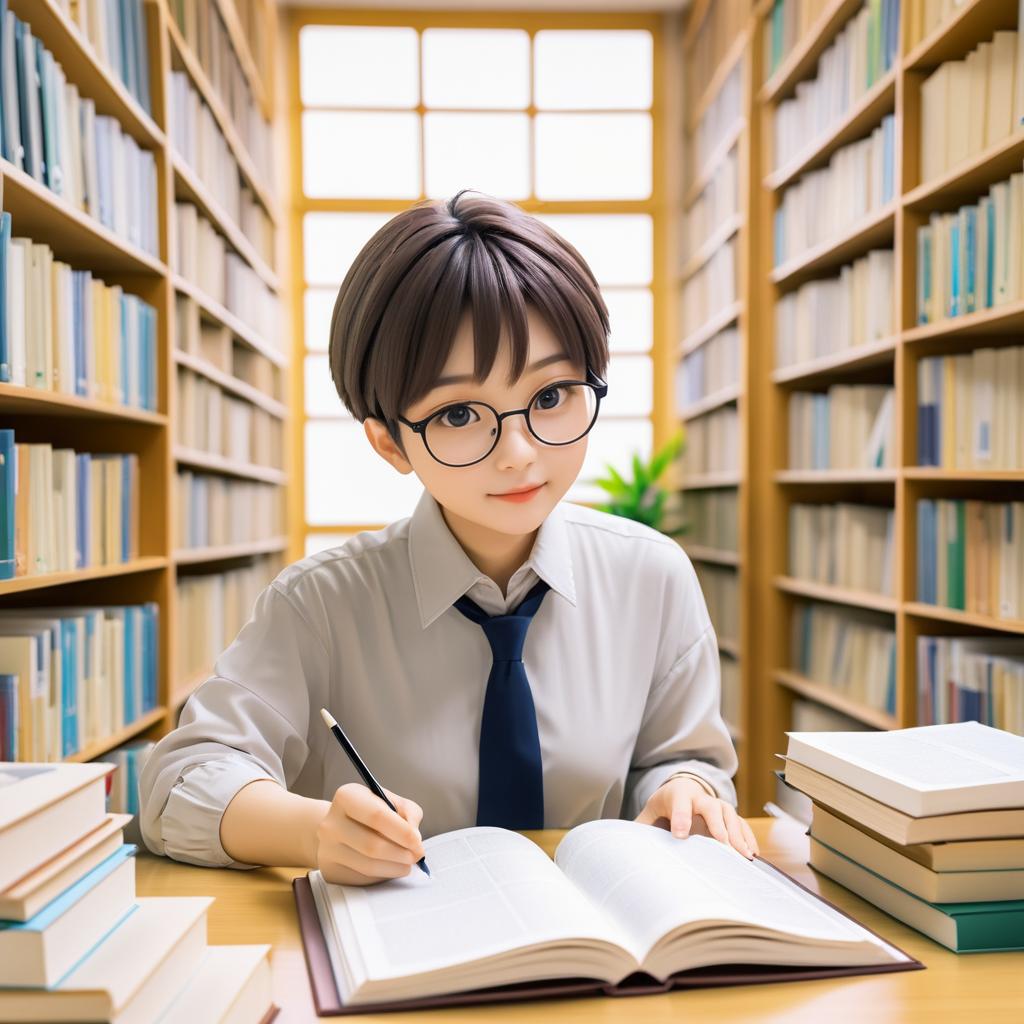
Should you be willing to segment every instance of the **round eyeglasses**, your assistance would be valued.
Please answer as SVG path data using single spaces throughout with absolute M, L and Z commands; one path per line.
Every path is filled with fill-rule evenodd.
M 488 457 L 499 442 L 503 420 L 510 416 L 523 414 L 532 435 L 542 443 L 555 446 L 572 444 L 587 434 L 596 422 L 601 399 L 607 395 L 608 384 L 588 369 L 588 381 L 563 380 L 549 384 L 537 391 L 526 408 L 499 413 L 487 403 L 475 401 L 453 403 L 414 423 L 399 415 L 400 421 L 421 436 L 428 451 L 436 461 L 451 467 L 470 466 Z

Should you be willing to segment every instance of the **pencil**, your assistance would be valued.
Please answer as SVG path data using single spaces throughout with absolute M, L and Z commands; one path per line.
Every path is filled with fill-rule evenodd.
M 353 745 L 337 722 L 327 710 L 322 708 L 321 713 L 323 719 L 347 755 L 365 783 L 375 795 L 382 799 L 391 809 L 397 813 L 397 809 L 387 796 L 382 788 L 365 764 Z M 423 856 L 416 864 L 426 875 L 430 876 L 430 872 Z

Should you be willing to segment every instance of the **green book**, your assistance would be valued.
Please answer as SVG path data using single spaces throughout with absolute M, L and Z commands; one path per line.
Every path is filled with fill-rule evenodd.
M 887 913 L 957 953 L 1024 950 L 1024 900 L 932 904 L 914 895 L 818 840 L 810 836 L 810 863 L 812 867 Z

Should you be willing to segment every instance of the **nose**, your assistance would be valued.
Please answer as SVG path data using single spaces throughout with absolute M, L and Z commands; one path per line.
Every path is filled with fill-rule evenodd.
M 494 455 L 497 469 L 515 469 L 530 465 L 535 459 L 539 442 L 531 434 L 524 415 L 506 417 L 502 423 L 501 435 L 495 450 Z

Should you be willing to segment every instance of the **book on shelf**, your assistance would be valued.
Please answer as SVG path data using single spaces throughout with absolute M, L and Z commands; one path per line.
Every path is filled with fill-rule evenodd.
M 0 579 L 54 572 L 69 572 L 94 566 L 125 563 L 139 556 L 139 456 L 134 453 L 87 453 L 68 448 L 55 448 L 47 443 L 16 443 L 14 430 L 1 429 L 0 450 L 3 454 L 0 476 L 0 507 L 6 508 L 3 543 L 4 559 L 0 559 Z M 9 553 L 13 548 L 13 573 Z
M 677 367 L 676 390 L 677 411 L 681 412 L 695 403 L 726 388 L 738 385 L 740 377 L 740 340 L 738 328 L 732 327 L 720 332 L 683 358 Z
M 963 59 L 944 62 L 923 81 L 921 87 L 921 106 L 920 165 L 922 183 L 930 182 L 1010 136 L 1019 127 L 1019 118 L 1015 117 L 1015 68 L 1018 50 L 1018 34 L 1014 31 L 999 31 L 988 41 L 982 42 Z
M 57 0 L 59 5 L 87 39 L 100 60 L 111 67 L 128 90 L 147 112 L 151 113 L 148 53 L 147 14 L 148 5 L 142 0 Z
M 886 507 L 841 502 L 815 504 L 793 503 L 789 510 L 789 574 L 794 577 L 852 589 L 887 595 L 893 594 L 894 509 Z
M 722 472 L 736 472 L 739 462 L 739 415 L 736 407 L 730 404 L 688 421 L 686 444 L 679 460 L 683 480 L 690 476 Z
M 137 898 L 135 885 L 136 847 L 122 838 L 131 816 L 107 814 L 104 805 L 107 779 L 114 765 L 0 763 L 0 986 L 0 1019 L 28 1021 L 96 1021 L 109 1022 L 198 1020 L 236 1024 L 267 1024 L 275 1015 L 270 985 L 269 946 L 207 947 L 206 914 L 212 899 L 183 897 Z
M 917 506 L 917 597 L 921 602 L 996 618 L 1013 620 L 1024 619 L 1024 518 L 1024 502 L 992 502 L 956 499 L 918 499 Z
M 774 215 L 773 228 L 773 263 L 777 267 L 804 254 L 807 250 L 829 243 L 890 203 L 895 195 L 895 157 L 897 138 L 894 114 L 885 115 L 868 137 L 843 146 L 832 155 L 827 166 L 803 174 L 798 181 L 785 189 Z
M 154 411 L 157 403 L 157 315 L 154 307 L 117 285 L 109 287 L 89 270 L 78 270 L 57 259 L 48 245 L 10 235 L 10 213 L 0 214 L 0 270 L 5 271 L 0 286 L 0 382 Z
M 1024 346 L 1009 346 L 1000 348 L 982 347 L 963 354 L 925 357 L 918 361 L 917 447 L 919 465 L 974 469 L 1024 469 L 1024 414 L 1020 411 L 1024 398 Z
M 802 154 L 820 138 L 834 128 L 869 90 L 894 66 L 898 53 L 900 2 L 896 0 L 866 0 L 854 16 L 848 21 L 818 58 L 815 76 L 796 83 L 794 98 L 781 101 L 773 114 L 773 168 L 778 169 Z
M 786 57 L 805 39 L 830 0 L 775 0 L 769 14 L 765 16 L 768 24 L 764 33 L 764 62 L 766 77 L 771 77 L 778 69 Z
M 918 719 L 921 724 L 938 724 L 973 720 L 1019 735 L 1024 735 L 1024 640 L 1015 639 L 954 637 L 920 635 L 917 639 L 917 681 Z
M 599 819 L 569 830 L 551 860 L 530 839 L 499 828 L 469 828 L 430 838 L 425 845 L 432 875 L 391 880 L 370 888 L 328 884 L 319 871 L 294 881 L 303 937 L 320 1014 L 515 999 L 562 994 L 644 994 L 677 988 L 915 969 L 922 965 L 819 899 L 762 859 L 749 861 L 729 847 L 699 834 L 680 841 L 664 830 L 628 821 Z M 605 881 L 611 872 L 623 882 L 609 891 Z M 516 915 L 508 913 L 508 892 L 515 891 Z M 466 902 L 467 885 L 472 887 L 474 898 Z
M 285 522 L 284 489 L 273 484 L 231 479 L 214 474 L 179 470 L 176 477 L 175 549 L 199 548 L 246 543 L 284 535 Z
M 893 336 L 895 315 L 893 286 L 894 276 L 893 251 L 880 249 L 871 251 L 865 256 L 843 267 L 837 276 L 809 281 L 780 297 L 775 305 L 776 368 L 784 368 L 853 350 Z
M 895 466 L 893 389 L 890 385 L 837 384 L 829 387 L 825 393 L 795 392 L 789 396 L 789 468 L 797 470 L 877 469 Z
M 4 108 L 1 156 L 14 166 L 127 241 L 154 257 L 158 255 L 157 202 L 157 171 L 154 153 L 138 144 L 114 117 L 96 113 L 95 99 L 81 95 L 76 85 L 67 81 L 64 69 L 40 40 L 33 35 L 30 25 L 7 10 L 3 16 L 3 38 L 0 42 L 0 78 L 11 101 Z
M 13 705 L 16 716 L 14 752 L 18 761 L 59 761 L 135 722 L 157 705 L 159 607 L 154 601 L 141 605 L 69 608 L 53 607 L 7 610 L 0 618 L 0 670 L 17 673 L 16 695 Z
M 891 616 L 863 609 L 839 607 L 817 602 L 806 602 L 794 607 L 791 622 L 791 655 L 793 664 L 801 675 L 831 692 L 866 708 L 894 716 L 897 710 L 896 683 L 896 636 Z
M 1018 301 L 1024 296 L 1024 172 L 1018 171 L 1007 180 L 994 184 L 977 203 L 964 205 L 954 212 L 935 212 L 917 231 L 917 317 L 920 324 L 936 323 Z

